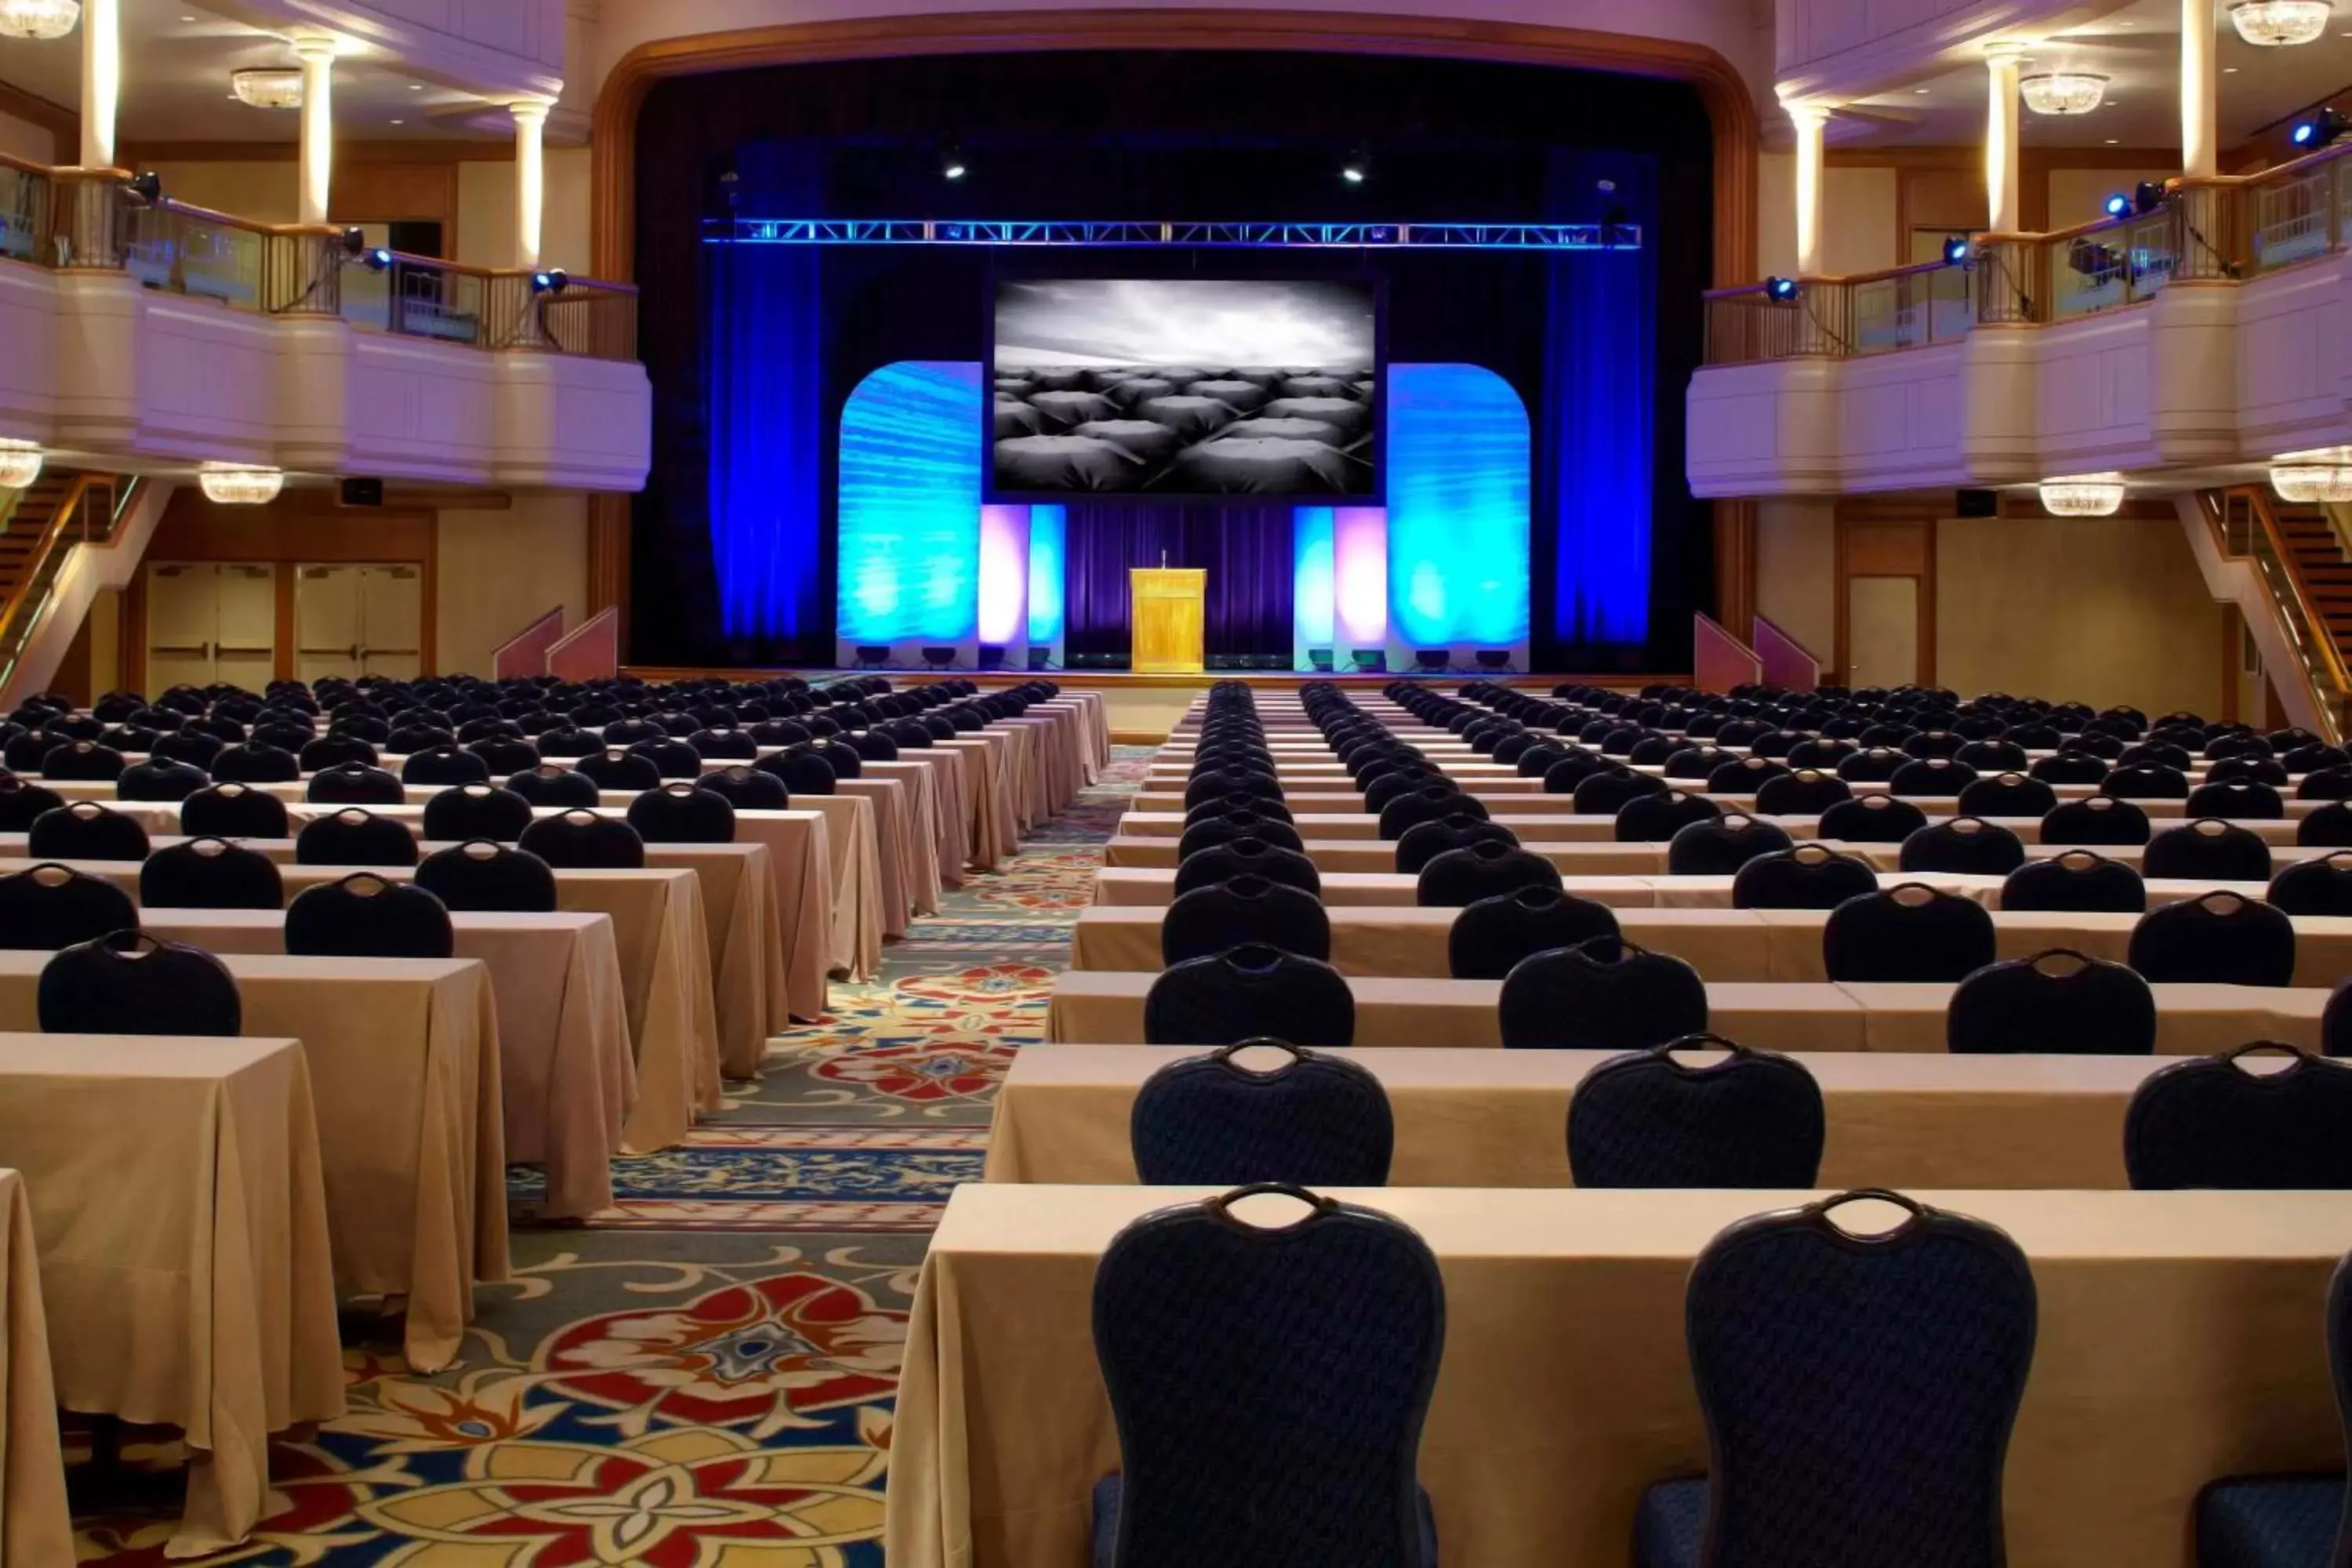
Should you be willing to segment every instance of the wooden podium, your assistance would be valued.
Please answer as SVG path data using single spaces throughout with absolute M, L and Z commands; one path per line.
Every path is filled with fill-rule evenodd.
M 1205 570 L 1160 568 L 1130 570 L 1132 652 L 1131 669 L 1139 673 L 1199 673 L 1203 672 Z

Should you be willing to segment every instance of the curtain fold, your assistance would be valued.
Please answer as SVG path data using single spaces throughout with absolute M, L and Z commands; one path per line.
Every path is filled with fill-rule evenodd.
M 1066 625 L 1068 654 L 1129 653 L 1132 645 L 1129 571 L 1164 564 L 1207 571 L 1203 652 L 1211 656 L 1280 656 L 1287 664 L 1293 643 L 1293 508 L 1290 503 L 1253 505 L 1215 502 L 1183 505 L 1141 506 L 1073 500 L 1066 508 Z

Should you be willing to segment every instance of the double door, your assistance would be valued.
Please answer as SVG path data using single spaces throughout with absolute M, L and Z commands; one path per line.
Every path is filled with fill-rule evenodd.
M 294 617 L 297 633 L 296 677 L 305 681 L 375 675 L 405 681 L 421 675 L 422 570 L 415 564 L 304 564 L 296 567 Z
M 147 690 L 158 693 L 182 684 L 202 687 L 225 682 L 259 691 L 276 674 L 277 632 L 277 567 L 267 563 L 152 563 L 146 568 Z
M 373 675 L 409 680 L 422 674 L 423 568 L 414 563 L 323 564 L 224 562 L 158 562 L 146 567 L 147 689 L 160 691 L 176 685 L 235 684 L 257 691 L 283 673 L 309 681 Z M 291 648 L 281 651 L 281 631 L 290 636 Z

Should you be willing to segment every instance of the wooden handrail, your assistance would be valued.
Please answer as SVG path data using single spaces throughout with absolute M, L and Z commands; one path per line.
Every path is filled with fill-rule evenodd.
M 201 221 L 267 237 L 329 237 L 341 236 L 344 231 L 342 226 L 330 225 L 275 224 L 223 212 L 164 196 L 150 204 L 152 210 L 176 214 Z
M 2296 597 L 2295 610 L 2310 630 L 2311 638 L 2325 664 L 2337 703 L 2352 694 L 2352 673 L 2347 668 L 2295 556 L 2287 546 L 2267 497 L 2259 487 L 2239 487 L 2231 492 L 2243 498 L 2280 563 Z
M 1866 272 L 1844 275 L 1801 275 L 1793 279 L 1802 287 L 1853 286 L 1940 271 L 1953 264 L 1939 259 Z M 1759 292 L 1768 286 L 1764 281 L 1705 290 L 1701 298 L 1707 300 L 1728 298 Z
M 104 477 L 79 472 L 52 512 L 38 546 L 25 558 L 25 574 L 5 605 L 0 607 L 0 649 L 5 649 L 37 583 L 41 581 L 41 567 L 80 508 L 91 489 Z

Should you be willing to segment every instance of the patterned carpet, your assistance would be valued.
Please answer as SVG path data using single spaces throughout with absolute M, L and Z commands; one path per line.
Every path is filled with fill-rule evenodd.
M 953 1185 L 980 1178 L 992 1094 L 1017 1048 L 1042 1037 L 1045 1001 L 1112 825 L 1151 752 L 1120 747 L 1103 783 L 1026 843 L 1003 874 L 974 878 L 887 953 L 881 980 L 835 987 L 830 1020 L 772 1040 L 761 1079 L 731 1086 L 728 1106 L 678 1150 L 615 1163 L 616 1206 L 585 1225 L 517 1229 L 514 1282 L 480 1290 L 478 1317 L 459 1364 L 429 1378 L 404 1368 L 395 1325 L 355 1314 L 344 1327 L 351 1412 L 308 1441 L 278 1444 L 271 1473 L 285 1500 L 246 1547 L 201 1563 L 278 1565 L 538 1568 L 646 1563 L 650 1568 L 879 1568 L 883 1488 L 905 1320 L 927 1236 Z M 81 1560 L 158 1566 L 179 1500 L 136 1481 L 180 1460 L 175 1444 L 124 1444 L 135 1503 L 90 1497 L 79 1522 Z M 527 1205 L 537 1176 L 517 1171 L 511 1195 Z

